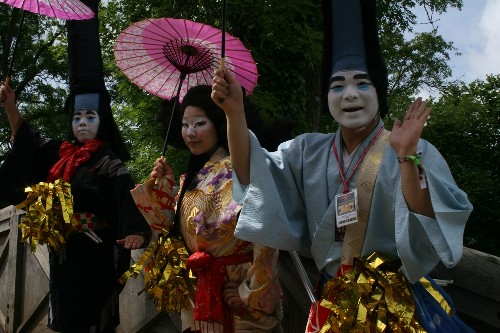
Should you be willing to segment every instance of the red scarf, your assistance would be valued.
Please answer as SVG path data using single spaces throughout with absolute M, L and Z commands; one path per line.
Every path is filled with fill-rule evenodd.
M 64 181 L 69 182 L 77 169 L 80 165 L 89 160 L 90 156 L 104 143 L 98 140 L 87 140 L 83 146 L 77 146 L 72 144 L 68 141 L 63 142 L 59 149 L 60 160 L 49 170 L 48 182 L 52 182 L 62 177 Z
M 236 254 L 220 257 L 214 257 L 205 252 L 195 252 L 189 258 L 187 262 L 187 267 L 197 273 L 197 282 L 195 295 L 194 316 L 195 320 L 211 322 L 215 321 L 223 324 L 224 332 L 233 332 L 233 320 L 231 312 L 229 308 L 224 302 L 222 295 L 224 285 L 228 280 L 226 266 L 239 264 L 253 261 L 253 253 L 241 254 Z

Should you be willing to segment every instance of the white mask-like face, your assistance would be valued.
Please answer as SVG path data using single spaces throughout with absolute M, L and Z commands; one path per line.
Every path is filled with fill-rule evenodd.
M 200 155 L 210 150 L 217 144 L 218 140 L 215 126 L 211 120 L 207 116 L 203 108 L 192 106 L 186 106 L 182 120 L 182 137 L 193 155 Z
M 328 96 L 328 104 L 330 112 L 333 117 L 338 124 L 344 127 L 352 129 L 357 129 L 367 126 L 373 120 L 377 113 L 379 108 L 377 95 L 375 88 L 366 72 L 357 70 L 347 70 L 345 71 L 339 71 L 333 74 L 330 80 L 330 84 Z
M 74 113 L 73 117 L 72 126 L 73 133 L 76 138 L 80 143 L 84 143 L 88 140 L 92 140 L 96 138 L 98 132 L 100 121 L 99 115 L 96 111 L 89 109 L 80 109 Z

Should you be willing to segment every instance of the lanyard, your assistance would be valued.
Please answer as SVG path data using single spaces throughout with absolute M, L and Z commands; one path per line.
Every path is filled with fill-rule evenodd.
M 335 138 L 333 141 L 333 149 L 335 157 L 337 161 L 340 175 L 344 186 L 344 190 L 343 193 L 345 194 L 349 192 L 349 183 L 357 169 L 361 163 L 368 151 L 382 132 L 384 128 L 383 125 L 379 130 L 375 136 L 370 142 L 358 160 L 351 173 L 350 177 L 346 180 L 343 169 L 341 166 L 338 155 L 337 149 L 335 143 Z

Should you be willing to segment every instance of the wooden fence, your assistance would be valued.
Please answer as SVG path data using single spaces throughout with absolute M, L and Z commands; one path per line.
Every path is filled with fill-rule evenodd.
M 17 227 L 23 212 L 11 206 L 0 210 L 0 333 L 51 332 L 47 327 L 48 299 L 48 252 L 45 246 L 40 246 L 35 253 L 31 252 L 27 244 L 20 242 L 20 231 Z M 441 280 L 453 282 L 445 288 L 452 297 L 461 317 L 479 333 L 500 332 L 500 266 L 500 258 L 466 248 L 463 258 L 457 266 L 450 270 L 438 265 L 431 275 Z M 143 288 L 142 278 L 129 280 L 120 297 L 121 323 L 116 333 L 180 333 L 180 321 L 178 314 L 157 313 L 153 303 L 144 293 L 137 295 Z M 282 251 L 279 262 L 280 276 L 283 288 L 284 317 L 281 325 L 280 332 L 303 333 L 309 309 L 310 301 L 294 265 L 288 253 Z M 317 279 L 317 271 L 312 259 L 302 253 L 301 260 L 314 286 Z M 140 249 L 132 252 L 134 261 L 142 254 Z

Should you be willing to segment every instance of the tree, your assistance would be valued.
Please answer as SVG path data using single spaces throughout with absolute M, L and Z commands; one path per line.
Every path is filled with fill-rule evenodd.
M 67 130 L 66 121 L 62 109 L 66 95 L 66 80 L 67 65 L 65 49 L 65 37 L 63 21 L 25 12 L 24 26 L 17 41 L 16 37 L 21 17 L 22 11 L 18 9 L 2 4 L 0 15 L 0 28 L 2 32 L 0 39 L 0 71 L 3 76 L 2 81 L 7 74 L 12 58 L 15 43 L 17 43 L 17 52 L 13 62 L 11 84 L 15 90 L 19 105 L 23 112 L 24 116 L 44 132 L 52 136 L 60 137 L 65 135 Z M 0 152 L 4 153 L 9 147 L 10 129 L 6 117 L 0 117 Z
M 496 236 L 500 231 L 500 212 L 497 207 L 500 197 L 497 186 L 500 182 L 500 174 L 498 167 L 500 160 L 500 74 L 487 76 L 485 81 L 476 80 L 468 85 L 464 84 L 452 84 L 445 89 L 442 96 L 433 105 L 433 110 L 424 132 L 424 137 L 434 144 L 446 159 L 458 184 L 467 194 L 474 207 L 465 232 L 465 245 L 500 257 L 500 248 Z
M 228 32 L 240 38 L 251 51 L 258 65 L 260 76 L 258 85 L 250 98 L 265 115 L 264 120 L 270 122 L 283 116 L 289 116 L 297 121 L 296 132 L 332 130 L 334 126 L 329 115 L 322 114 L 319 105 L 320 79 L 322 44 L 321 1 L 297 0 L 228 0 Z M 140 2 L 128 0 L 103 2 L 100 10 L 102 42 L 107 80 L 107 86 L 113 98 L 116 117 L 130 148 L 133 158 L 129 165 L 137 181 L 147 176 L 150 164 L 145 157 L 158 155 L 162 144 L 155 118 L 161 102 L 159 98 L 146 94 L 128 81 L 115 64 L 113 54 L 113 44 L 120 31 L 134 22 L 151 17 L 168 17 L 185 18 L 221 27 L 221 0 L 158 1 Z M 445 84 L 450 72 L 446 62 L 453 47 L 438 35 L 437 29 L 430 33 L 417 35 L 409 41 L 405 41 L 404 34 L 411 31 L 418 22 L 410 9 L 416 6 L 425 6 L 429 14 L 429 22 L 434 23 L 433 15 L 443 13 L 449 7 L 461 7 L 461 0 L 406 0 L 402 2 L 378 0 L 381 31 L 381 41 L 390 74 L 391 89 L 389 98 L 392 114 L 397 115 L 403 112 L 414 94 L 425 84 L 438 89 Z M 21 41 L 29 35 L 32 39 L 31 45 L 25 42 L 20 44 L 14 81 L 20 103 L 26 117 L 47 135 L 61 137 L 65 135 L 62 107 L 66 92 L 66 79 L 65 30 L 62 22 L 28 13 Z M 2 11 L 1 29 L 10 33 L 2 35 L 2 68 L 5 72 L 15 24 L 19 18 L 18 11 Z M 6 121 L 2 118 L 1 142 L 7 142 L 10 135 Z M 1 151 L 8 149 L 4 144 Z
M 439 35 L 439 16 L 449 8 L 461 8 L 462 0 L 378 0 L 381 43 L 389 74 L 389 97 L 390 113 L 386 123 L 389 128 L 393 119 L 402 115 L 417 92 L 423 88 L 432 89 L 443 94 L 433 105 L 434 110 L 423 136 L 436 145 L 446 158 L 458 183 L 468 194 L 475 208 L 466 231 L 466 245 L 491 253 L 500 254 L 498 248 L 485 230 L 497 230 L 498 213 L 494 208 L 499 199 L 494 187 L 499 181 L 496 167 L 499 161 L 498 142 L 499 76 L 489 76 L 485 82 L 476 81 L 469 85 L 448 81 L 451 71 L 448 65 L 449 55 L 457 50 Z M 267 123 L 287 115 L 297 121 L 296 133 L 308 131 L 332 131 L 335 126 L 330 116 L 320 111 L 320 78 L 322 47 L 321 0 L 228 0 L 227 21 L 228 32 L 240 38 L 252 54 L 258 65 L 260 79 L 251 99 L 264 114 Z M 142 91 L 125 77 L 115 63 L 113 52 L 114 42 L 120 32 L 132 23 L 148 18 L 171 17 L 189 19 L 221 28 L 221 0 L 145 1 L 122 0 L 103 2 L 100 9 L 101 40 L 105 65 L 106 84 L 112 96 L 114 114 L 134 159 L 127 163 L 135 180 L 140 181 L 148 177 L 153 161 L 160 154 L 163 141 L 157 117 L 162 100 Z M 62 111 L 67 92 L 66 32 L 62 21 L 28 13 L 19 42 L 12 80 L 24 116 L 47 136 L 63 138 L 66 134 L 66 116 Z M 2 4 L 0 15 L 0 71 L 6 75 L 21 13 Z M 169 147 L 167 156 L 175 171 L 184 170 L 187 152 Z M 4 154 L 9 146 L 10 130 L 5 117 L 0 117 L 0 155 Z M 419 22 L 411 10 L 421 5 L 427 13 L 427 21 Z M 430 24 L 431 30 L 425 33 L 413 33 L 417 24 Z
M 299 0 L 241 0 L 235 1 L 227 0 L 227 31 L 240 38 L 252 54 L 257 63 L 260 75 L 258 85 L 250 97 L 263 113 L 265 122 L 269 123 L 283 116 L 289 116 L 296 121 L 296 133 L 308 131 L 331 131 L 335 126 L 329 115 L 320 112 L 320 80 L 322 45 L 321 1 Z M 387 0 L 378 0 L 381 29 L 381 41 L 389 71 L 391 84 L 389 100 L 391 112 L 395 116 L 402 114 L 420 88 L 432 87 L 438 90 L 446 84 L 451 71 L 446 62 L 454 49 L 451 43 L 444 41 L 435 28 L 431 33 L 417 34 L 409 42 L 404 39 L 405 33 L 413 31 L 413 27 L 419 23 L 410 8 L 424 5 L 428 10 L 430 23 L 435 23 L 432 15 L 442 13 L 449 7 L 461 7 L 462 2 L 455 0 L 410 0 L 400 3 Z M 118 34 L 130 24 L 151 17 L 167 17 L 184 18 L 221 27 L 221 1 L 192 1 L 166 3 L 159 1 L 138 3 L 130 0 L 125 0 L 118 2 L 108 2 L 101 15 L 103 26 L 103 48 L 110 80 L 108 87 L 112 90 L 115 100 L 127 106 L 117 111 L 121 119 L 128 119 L 124 130 L 141 127 L 140 142 L 142 156 L 146 156 L 148 151 L 157 157 L 161 145 L 154 134 L 152 111 L 159 110 L 159 99 L 142 92 L 128 81 L 114 63 L 112 45 Z M 134 172 L 141 170 L 145 167 L 145 160 L 139 165 L 133 165 L 139 161 L 135 160 L 129 164 Z M 138 143 L 136 134 L 128 132 L 126 137 L 134 137 L 134 146 Z M 138 120 L 133 126 L 128 122 Z M 147 176 L 144 172 L 138 179 Z

